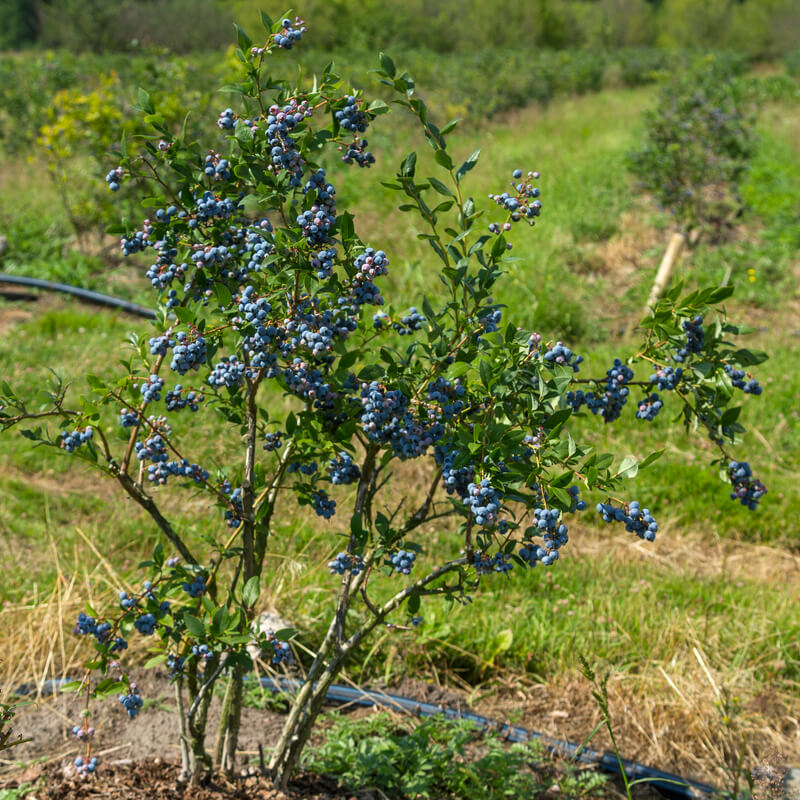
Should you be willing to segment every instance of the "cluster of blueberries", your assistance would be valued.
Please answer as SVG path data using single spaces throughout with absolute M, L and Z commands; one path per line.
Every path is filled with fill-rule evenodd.
M 367 168 L 376 162 L 373 154 L 367 150 L 368 142 L 366 139 L 356 139 L 346 146 L 340 146 L 339 150 L 344 152 L 341 158 L 342 162 L 349 165 L 354 163 L 363 168 Z
M 612 367 L 606 372 L 605 392 L 588 392 L 584 394 L 581 390 L 568 392 L 566 396 L 566 402 L 574 411 L 578 411 L 584 403 L 593 414 L 601 414 L 606 423 L 612 422 L 619 418 L 626 402 L 630 391 L 627 385 L 634 377 L 634 372 L 619 359 L 615 358 Z M 643 418 L 652 419 L 661 407 L 657 406 L 652 416 Z
M 205 161 L 204 174 L 209 177 L 215 180 L 229 180 L 231 176 L 230 163 L 227 159 L 222 158 L 216 153 L 211 153 L 206 156 Z M 229 111 L 233 113 L 231 109 L 226 109 L 225 113 Z M 224 118 L 220 115 L 220 122 Z M 227 127 L 227 125 L 222 125 L 219 127 Z M 226 115 L 225 120 L 230 119 Z
M 498 223 L 492 223 L 488 226 L 491 233 L 499 234 L 502 230 L 507 231 L 511 229 L 511 223 L 526 219 L 533 223 L 535 218 L 541 214 L 542 203 L 537 199 L 540 195 L 540 190 L 531 183 L 540 177 L 540 172 L 528 172 L 524 181 L 522 169 L 515 169 L 512 174 L 514 193 L 504 192 L 500 194 L 489 194 L 489 198 L 508 212 L 507 220 L 502 225 Z
M 290 50 L 296 42 L 300 41 L 307 29 L 304 21 L 297 17 L 293 23 L 289 18 L 282 19 L 282 28 L 280 32 L 274 35 L 274 42 L 282 49 Z
M 290 182 L 291 187 L 300 187 L 305 162 L 296 148 L 295 140 L 290 134 L 300 122 L 313 115 L 313 110 L 305 100 L 298 103 L 296 99 L 292 99 L 282 107 L 275 105 L 269 107 L 266 119 L 266 135 L 270 148 L 271 168 L 274 173 L 278 174 L 284 171 L 291 175 Z
M 282 432 L 271 432 L 266 434 L 263 449 L 271 452 L 280 448 L 282 444 Z
M 733 490 L 730 496 L 732 500 L 737 500 L 751 510 L 755 510 L 762 496 L 767 493 L 766 486 L 758 479 L 754 477 L 748 462 L 740 462 L 733 460 L 728 464 L 728 472 L 732 485 Z
M 328 519 L 335 514 L 336 501 L 328 496 L 323 490 L 319 490 L 312 493 L 312 500 L 314 504 L 315 513 L 323 518 Z
M 579 365 L 584 361 L 583 357 L 576 354 L 569 348 L 559 341 L 551 349 L 547 350 L 542 357 L 546 365 L 551 366 L 559 365 L 572 367 L 574 373 L 579 371 Z M 532 352 L 538 349 L 540 337 L 536 341 L 532 335 L 529 346 Z
M 744 370 L 732 368 L 729 364 L 724 364 L 725 371 L 729 376 L 734 387 L 741 389 L 744 393 L 756 395 L 760 395 L 763 389 L 757 380 L 753 378 L 746 379 L 747 375 Z
M 544 566 L 551 566 L 559 557 L 559 549 L 568 543 L 568 526 L 564 523 L 562 513 L 557 509 L 550 509 L 539 507 L 534 509 L 534 528 L 542 537 L 542 545 L 537 544 L 531 541 L 526 541 L 519 550 L 519 557 L 532 568 L 539 562 Z M 572 485 L 568 490 L 572 500 L 570 512 L 583 511 L 587 508 L 586 502 L 579 497 L 579 486 Z
M 348 485 L 357 482 L 361 476 L 361 471 L 359 466 L 353 460 L 352 456 L 345 451 L 340 451 L 336 457 L 331 459 L 329 463 L 329 474 L 331 482 L 338 485 Z
M 388 390 L 376 381 L 362 385 L 361 394 L 362 413 L 361 418 L 362 431 L 373 441 L 389 444 L 395 456 L 401 459 L 415 458 L 423 454 L 444 435 L 444 426 L 436 419 L 429 419 L 424 422 L 418 421 L 409 409 L 409 400 L 400 389 Z
M 670 366 L 667 366 L 662 368 L 658 368 L 655 373 L 651 374 L 649 378 L 650 383 L 657 384 L 658 389 L 664 391 L 669 391 L 674 390 L 682 378 L 683 372 L 681 367 L 674 368 Z
M 705 336 L 703 326 L 704 317 L 697 316 L 691 320 L 686 320 L 682 323 L 682 327 L 685 332 L 686 341 L 684 346 L 679 349 L 673 356 L 673 359 L 678 362 L 683 362 L 688 358 L 690 354 L 701 352 L 705 344 Z
M 663 406 L 663 401 L 661 401 L 657 393 L 652 393 L 639 402 L 635 417 L 647 421 L 652 421 L 657 415 Z
M 134 718 L 142 707 L 143 703 L 141 696 L 137 692 L 135 683 L 130 683 L 129 692 L 119 695 L 118 700 L 124 707 L 130 718 Z
M 461 498 L 467 495 L 469 485 L 474 481 L 474 467 L 470 464 L 456 468 L 453 466 L 459 453 L 456 449 L 442 445 L 437 445 L 434 452 L 436 462 L 441 466 L 443 485 L 448 494 L 455 494 Z
M 412 551 L 408 551 L 401 549 L 391 555 L 390 561 L 396 572 L 407 575 L 410 574 L 415 562 L 416 554 Z
M 78 775 L 85 776 L 95 772 L 98 764 L 98 760 L 97 757 L 93 757 L 86 759 L 79 755 L 74 761 L 75 768 Z
M 198 598 L 202 596 L 206 590 L 205 578 L 200 573 L 193 578 L 192 582 L 183 582 L 182 589 L 193 598 Z
M 227 387 L 232 388 L 238 386 L 242 381 L 245 375 L 245 365 L 239 361 L 236 355 L 223 357 L 215 364 L 208 377 L 208 383 L 217 387 Z
M 81 612 L 78 616 L 74 630 L 75 635 L 93 635 L 99 644 L 105 644 L 109 637 L 111 630 L 111 625 L 108 621 L 98 622 L 94 617 Z M 109 650 L 113 652 L 126 649 L 128 643 L 120 637 L 116 637 Z
M 393 327 L 401 336 L 410 334 L 421 329 L 422 325 L 426 320 L 424 316 L 418 311 L 416 307 L 411 307 L 408 314 L 402 317 L 399 323 L 394 323 Z
M 615 507 L 611 504 L 599 503 L 596 508 L 605 522 L 623 522 L 627 531 L 636 533 L 639 538 L 649 541 L 654 541 L 658 528 L 658 524 L 648 509 L 642 509 L 637 501 L 633 501 L 628 504 L 627 510 L 621 507 Z
M 466 388 L 457 377 L 453 382 L 441 376 L 428 385 L 427 399 L 431 402 L 435 403 L 443 416 L 447 419 L 451 419 L 463 412 L 465 408 L 464 400 L 458 399 L 466 396 Z
M 72 731 L 73 735 L 80 741 L 93 737 L 95 733 L 95 729 L 92 727 L 85 728 L 77 725 L 72 727 Z
M 151 402 L 161 400 L 161 391 L 164 385 L 164 379 L 155 374 L 151 374 L 148 379 L 139 386 L 140 392 L 145 402 Z
M 316 193 L 316 201 L 295 219 L 305 239 L 313 246 L 328 244 L 330 237 L 330 229 L 334 225 L 336 213 L 335 202 L 335 188 L 326 180 L 326 172 L 322 169 L 318 169 L 307 181 L 303 189 L 306 194 L 313 191 Z
M 140 461 L 150 461 L 147 470 L 148 481 L 161 485 L 165 484 L 170 476 L 183 477 L 191 479 L 196 483 L 205 483 L 209 477 L 209 472 L 196 464 L 191 463 L 186 459 L 169 461 L 166 443 L 160 434 L 154 434 L 143 442 L 139 439 L 135 442 L 134 446 L 137 457 Z
M 70 454 L 77 448 L 89 441 L 93 438 L 93 431 L 91 427 L 87 427 L 82 430 L 75 430 L 70 432 L 66 431 L 62 431 L 60 435 L 61 437 L 60 447 Z
M 181 410 L 187 408 L 192 412 L 197 412 L 200 403 L 205 399 L 202 393 L 194 390 L 187 391 L 185 395 L 182 384 L 176 384 L 173 388 L 167 391 L 165 398 L 166 410 L 171 412 Z
M 119 191 L 123 173 L 122 167 L 118 166 L 107 173 L 105 180 L 108 186 L 111 191 Z
M 490 527 L 495 526 L 502 503 L 502 494 L 492 486 L 489 478 L 484 478 L 478 483 L 472 482 L 468 485 L 466 495 L 461 499 L 468 508 L 477 524 L 481 526 Z
M 498 551 L 493 557 L 486 553 L 477 550 L 473 555 L 473 560 L 472 565 L 477 575 L 487 575 L 493 573 L 509 574 L 513 566 L 510 555 Z
M 332 561 L 328 562 L 328 566 L 331 574 L 343 574 L 349 570 L 353 575 L 357 575 L 363 570 L 364 566 L 361 556 L 357 555 L 352 555 L 343 551 L 338 553 Z

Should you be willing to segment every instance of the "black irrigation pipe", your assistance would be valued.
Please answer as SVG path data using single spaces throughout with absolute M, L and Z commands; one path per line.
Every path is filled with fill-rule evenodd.
M 0 273 L 0 284 L 13 284 L 69 294 L 87 302 L 108 307 L 117 308 L 132 314 L 149 319 L 156 319 L 155 311 L 131 302 L 92 291 L 65 284 L 27 277 Z
M 557 739 L 520 727 L 499 723 L 481 715 L 390 693 L 360 689 L 334 684 L 328 690 L 326 699 L 332 703 L 369 707 L 379 707 L 404 711 L 420 717 L 442 715 L 447 719 L 472 721 L 482 730 L 495 732 L 507 741 L 524 743 L 532 739 L 540 741 L 551 754 L 572 759 L 594 766 L 610 774 L 621 775 L 620 764 L 615 753 L 583 748 L 577 743 Z M 647 783 L 672 800 L 706 799 L 723 794 L 712 786 L 690 780 L 622 758 L 622 767 L 629 781 L 645 779 Z M 261 686 L 275 692 L 290 693 L 299 689 L 303 682 L 295 679 L 260 678 Z M 54 693 L 67 679 L 57 679 L 44 682 L 37 687 L 40 693 Z M 16 688 L 15 694 L 30 694 L 37 690 L 36 684 L 26 683 Z

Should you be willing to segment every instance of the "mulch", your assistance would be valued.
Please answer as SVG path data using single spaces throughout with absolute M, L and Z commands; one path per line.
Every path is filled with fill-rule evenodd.
M 230 780 L 216 775 L 202 785 L 194 786 L 180 780 L 180 765 L 157 757 L 123 763 L 105 763 L 101 772 L 91 776 L 78 777 L 68 765 L 55 764 L 31 767 L 22 774 L 1 784 L 2 788 L 13 789 L 24 784 L 33 784 L 27 800 L 316 800 L 378 800 L 378 796 L 369 791 L 360 791 L 355 795 L 340 787 L 334 779 L 308 773 L 299 775 L 285 792 L 275 789 L 270 780 L 251 769 Z

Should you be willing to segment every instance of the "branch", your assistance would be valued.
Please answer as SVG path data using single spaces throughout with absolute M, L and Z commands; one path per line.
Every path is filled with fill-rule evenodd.
M 246 408 L 247 432 L 244 471 L 242 483 L 242 503 L 244 576 L 245 581 L 256 574 L 254 547 L 255 514 L 254 505 L 254 491 L 255 447 L 257 432 L 257 411 L 255 403 L 255 396 L 258 386 L 257 380 L 248 385 Z
M 402 535 L 409 532 L 420 525 L 426 520 L 432 504 L 434 495 L 440 478 L 442 474 L 442 470 L 439 466 L 435 472 L 432 481 L 425 499 L 422 504 L 412 516 L 408 518 L 402 530 Z
M 428 585 L 444 575 L 468 564 L 466 557 L 461 557 L 445 564 L 402 590 L 393 597 L 377 610 L 374 618 L 370 623 L 354 633 L 343 646 L 342 651 L 347 652 L 355 647 L 376 627 L 383 622 L 386 616 L 400 606 L 405 600 L 418 593 Z
M 115 476 L 128 495 L 139 505 L 148 512 L 160 529 L 178 551 L 185 562 L 196 565 L 199 563 L 192 554 L 184 542 L 161 512 L 155 502 L 138 487 L 126 473 L 121 472 Z
M 353 516 L 360 515 L 368 498 L 369 488 L 372 482 L 376 456 L 379 450 L 379 445 L 372 443 L 368 447 L 362 468 L 354 506 Z M 342 580 L 342 585 L 337 604 L 333 625 L 336 641 L 341 642 L 345 635 L 345 620 L 351 597 L 350 586 L 353 577 L 351 571 L 347 570 L 344 574 Z M 352 554 L 356 545 L 355 535 L 351 533 L 347 548 L 348 553 Z

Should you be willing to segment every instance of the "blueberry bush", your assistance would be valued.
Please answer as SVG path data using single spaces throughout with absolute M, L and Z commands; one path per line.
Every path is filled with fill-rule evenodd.
M 724 228 L 743 211 L 738 182 L 742 179 L 755 148 L 753 100 L 756 94 L 740 79 L 736 79 L 736 67 L 725 59 L 708 56 L 686 71 L 679 73 L 662 88 L 657 106 L 645 115 L 646 134 L 644 146 L 628 155 L 629 167 L 638 180 L 640 187 L 652 195 L 660 207 L 671 215 L 675 227 L 648 298 L 648 307 L 652 307 L 665 291 L 682 250 L 690 237 L 696 242 L 703 234 L 712 239 L 719 239 Z
M 144 702 L 123 661 L 132 636 L 144 636 L 154 654 L 146 666 L 166 669 L 175 685 L 183 769 L 195 781 L 216 767 L 228 773 L 234 768 L 245 678 L 253 666 L 252 643 L 277 669 L 292 661 L 292 630 L 260 631 L 256 623 L 269 541 L 285 529 L 288 509 L 299 502 L 330 532 L 330 573 L 338 588 L 326 632 L 306 670 L 268 765 L 277 785 L 284 786 L 298 763 L 330 686 L 363 641 L 386 625 L 412 630 L 422 620 L 424 602 L 468 603 L 478 584 L 523 570 L 552 568 L 568 543 L 570 519 L 592 505 L 605 523 L 623 526 L 634 538 L 654 540 L 657 511 L 625 496 L 624 482 L 657 459 L 596 452 L 570 421 L 585 411 L 609 424 L 630 412 L 646 425 L 670 404 L 686 426 L 716 446 L 712 464 L 729 485 L 730 498 L 755 510 L 766 488 L 731 450 L 741 441 L 740 400 L 762 390 L 748 370 L 767 356 L 732 343 L 738 331 L 721 306 L 731 287 L 669 293 L 642 323 L 643 341 L 594 377 L 583 377 L 589 359 L 508 321 L 492 297 L 512 248 L 527 252 L 523 237 L 544 212 L 538 171 L 504 168 L 488 201 L 469 195 L 469 179 L 481 151 L 457 158 L 447 141 L 456 121 L 440 126 L 416 92 L 413 78 L 382 54 L 376 74 L 397 107 L 415 117 L 428 155 L 406 154 L 386 188 L 400 197 L 399 212 L 415 214 L 420 237 L 431 246 L 428 268 L 441 289 L 430 297 L 392 299 L 385 287 L 395 255 L 359 238 L 352 213 L 337 204 L 336 172 L 347 168 L 370 180 L 369 128 L 391 105 L 348 90 L 329 64 L 314 81 L 291 83 L 272 77 L 272 62 L 305 44 L 306 25 L 294 17 L 274 21 L 263 15 L 265 31 L 256 43 L 238 30 L 239 80 L 225 87 L 232 101 L 210 123 L 211 148 L 171 128 L 144 90 L 138 101 L 152 132 L 133 146 L 124 142 L 105 180 L 116 198 L 134 182 L 147 180 L 152 190 L 143 224 L 118 226 L 123 255 L 146 259 L 157 315 L 151 337 L 131 336 L 123 365 L 85 376 L 90 391 L 75 401 L 59 376 L 37 399 L 21 398 L 7 382 L 0 382 L 0 425 L 101 472 L 145 511 L 162 535 L 136 592 L 121 592 L 117 608 L 81 612 L 74 631 L 93 645 L 84 677 L 70 686 L 85 699 L 86 711 L 73 733 L 83 749 L 74 766 L 84 776 L 99 770 L 88 709 L 91 701 L 116 694 L 121 712 L 136 718 Z M 194 538 L 172 520 L 164 500 L 174 490 L 201 496 L 218 515 L 217 536 Z M 197 463 L 191 422 L 208 413 L 223 419 L 236 460 L 224 465 Z M 418 507 L 406 507 L 394 470 L 412 460 L 427 475 Z M 209 705 L 217 683 L 224 684 L 221 717 L 213 751 L 205 744 Z M 449 559 L 435 562 L 423 546 L 432 526 L 447 532 L 453 545 Z M 107 433 L 112 418 L 119 434 Z
M 742 206 L 737 189 L 755 149 L 754 114 L 750 97 L 724 60 L 709 57 L 685 72 L 680 72 L 663 86 L 657 106 L 645 114 L 645 145 L 629 155 L 630 168 L 644 189 L 652 194 L 659 205 L 673 216 L 677 227 L 682 231 L 710 226 L 718 230 L 728 216 Z

